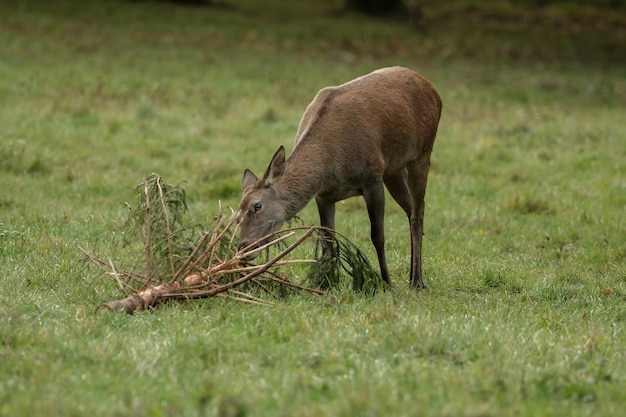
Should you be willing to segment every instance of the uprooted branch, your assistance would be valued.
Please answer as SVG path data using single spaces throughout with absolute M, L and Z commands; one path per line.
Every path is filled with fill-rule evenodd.
M 245 261 L 253 250 L 238 252 L 230 259 L 216 263 L 196 272 L 189 268 L 185 269 L 186 275 L 182 280 L 174 280 L 156 285 L 148 285 L 143 290 L 130 294 L 124 298 L 104 303 L 97 308 L 109 311 L 122 310 L 130 314 L 136 311 L 153 307 L 165 299 L 196 299 L 217 296 L 258 278 L 272 281 L 291 288 L 323 295 L 325 291 L 297 284 L 273 274 L 266 274 L 271 268 L 280 266 L 316 262 L 312 260 L 281 260 L 307 239 L 312 236 L 317 228 L 301 229 L 305 232 L 298 239 L 267 262 L 257 265 L 249 263 Z M 258 300 L 258 298 L 241 291 L 233 291 L 232 298 L 242 301 L 269 304 Z M 286 234 L 273 240 L 268 247 L 275 246 L 294 234 L 295 230 L 288 230 Z M 106 263 L 99 260 L 93 255 L 85 251 L 86 255 L 100 266 L 105 267 Z M 210 241 L 202 255 L 214 248 L 216 242 Z M 120 283 L 120 273 L 114 270 L 110 274 Z M 197 246 L 190 256 L 197 256 L 200 251 Z M 200 239 L 199 246 L 207 244 L 205 239 Z M 225 234 L 221 233 L 213 236 L 217 239 Z M 186 261 L 185 264 L 190 267 L 195 263 Z M 128 272 L 121 275 L 128 276 Z
M 328 229 L 317 227 L 294 227 L 275 232 L 240 250 L 235 249 L 234 239 L 237 227 L 233 210 L 227 222 L 220 209 L 211 232 L 202 232 L 195 243 L 191 244 L 179 211 L 186 209 L 183 190 L 163 183 L 160 177 L 154 175 L 136 188 L 140 194 L 137 210 L 131 214 L 131 219 L 143 241 L 141 246 L 144 258 L 143 269 L 125 270 L 114 265 L 110 259 L 107 263 L 84 249 L 86 256 L 113 278 L 125 294 L 124 298 L 104 303 L 97 308 L 102 311 L 124 311 L 129 314 L 139 310 L 151 308 L 168 299 L 198 299 L 218 296 L 254 304 L 268 305 L 272 302 L 262 299 L 260 295 L 286 289 L 322 294 L 339 282 L 338 277 L 341 269 L 352 276 L 354 289 L 372 292 L 384 285 L 363 254 L 344 237 Z M 314 242 L 314 259 L 286 259 L 298 247 L 310 240 Z M 286 273 L 286 268 L 300 264 L 315 264 L 308 274 L 301 274 L 295 280 Z M 248 260 L 262 257 L 260 252 L 265 252 L 266 262 L 255 264 Z M 285 244 L 289 239 L 296 239 L 290 245 Z

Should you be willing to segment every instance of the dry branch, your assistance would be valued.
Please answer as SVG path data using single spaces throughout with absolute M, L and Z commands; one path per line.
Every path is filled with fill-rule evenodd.
M 141 291 L 134 292 L 121 299 L 103 303 L 97 310 L 112 311 L 124 311 L 129 314 L 156 306 L 160 302 L 167 299 L 193 299 L 213 297 L 232 290 L 232 294 L 227 298 L 258 304 L 271 304 L 243 291 L 234 289 L 261 277 L 291 288 L 324 295 L 324 291 L 292 283 L 287 278 L 280 278 L 274 273 L 267 273 L 270 268 L 301 263 L 316 262 L 310 259 L 298 260 L 281 260 L 314 234 L 315 228 L 301 229 L 303 233 L 298 239 L 267 262 L 257 265 L 249 263 L 246 259 L 259 250 L 253 245 L 249 248 L 236 252 L 229 258 L 198 269 L 199 260 L 216 259 L 213 255 L 216 247 L 225 236 L 227 231 L 235 222 L 231 219 L 220 233 L 204 233 L 196 246 L 171 280 L 154 286 L 146 273 L 146 283 Z M 118 271 L 114 264 L 110 261 L 108 274 L 114 278 L 122 290 L 129 287 L 120 277 L 131 277 L 131 273 Z M 263 246 L 264 251 L 279 244 L 296 234 L 294 230 L 288 230 L 284 233 L 278 232 L 274 240 Z M 85 255 L 99 266 L 106 269 L 107 264 L 83 249 Z M 218 218 L 218 225 L 221 221 L 221 214 Z
M 364 255 L 344 237 L 339 235 L 343 242 L 336 241 L 338 235 L 328 229 L 317 227 L 295 227 L 275 232 L 240 250 L 236 250 L 234 243 L 237 230 L 236 217 L 232 208 L 230 218 L 226 223 L 220 207 L 213 230 L 202 232 L 195 244 L 181 244 L 183 227 L 181 213 L 169 211 L 186 209 L 183 189 L 163 183 L 160 176 L 153 175 L 137 187 L 139 204 L 131 223 L 140 229 L 137 234 L 143 239 L 142 249 L 144 258 L 144 271 L 127 270 L 117 267 L 111 260 L 105 262 L 82 248 L 88 258 L 113 278 L 124 294 L 124 298 L 103 303 L 97 310 L 102 311 L 124 311 L 129 314 L 154 307 L 166 299 L 186 300 L 218 296 L 258 305 L 269 305 L 273 303 L 254 295 L 259 292 L 272 294 L 278 288 L 282 290 L 305 291 L 322 295 L 328 292 L 318 287 L 319 272 L 309 274 L 318 283 L 310 286 L 303 282 L 294 282 L 280 273 L 286 266 L 324 262 L 319 268 L 316 264 L 311 270 L 332 271 L 333 279 L 325 281 L 337 283 L 338 268 L 342 268 L 352 275 L 354 283 L 360 282 L 376 275 Z M 316 259 L 284 259 L 305 241 L 314 240 Z M 246 261 L 265 251 L 268 255 L 265 263 L 256 264 Z M 286 241 L 295 237 L 294 242 L 285 247 Z M 164 269 L 170 270 L 170 276 L 162 275 Z M 133 283 L 142 285 L 140 289 L 133 289 Z M 377 283 L 370 283 L 370 287 L 377 288 Z M 167 247 L 157 250 L 162 243 Z M 327 258 L 334 258 L 333 262 L 328 263 Z M 180 266 L 174 267 L 177 260 Z M 319 246 L 327 249 L 320 251 Z

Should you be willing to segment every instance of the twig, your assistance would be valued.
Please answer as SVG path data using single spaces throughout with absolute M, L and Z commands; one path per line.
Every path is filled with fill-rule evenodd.
M 126 292 L 125 291 L 123 284 L 119 278 L 119 274 L 116 269 L 111 259 L 109 259 L 109 264 L 111 268 L 111 274 L 114 278 L 118 285 L 122 291 L 122 292 Z
M 253 279 L 250 281 L 259 287 L 267 293 L 270 294 L 273 292 L 267 286 L 262 283 L 261 283 L 257 278 Z
M 192 294 L 191 298 L 200 298 L 213 296 L 226 291 L 247 281 L 263 273 L 267 270 L 279 260 L 290 252 L 313 233 L 314 229 L 310 228 L 305 234 L 274 258 L 256 270 L 234 281 L 228 283 L 216 288 L 209 290 Z
M 241 298 L 245 298 L 256 302 L 260 304 L 272 306 L 274 303 L 253 296 L 244 292 L 239 291 L 232 289 L 228 292 L 231 292 Z
M 273 303 L 270 303 L 266 301 L 259 301 L 247 299 L 246 298 L 234 297 L 230 295 L 227 293 L 221 293 L 216 295 L 217 296 L 233 300 L 250 304 L 262 306 L 273 306 Z

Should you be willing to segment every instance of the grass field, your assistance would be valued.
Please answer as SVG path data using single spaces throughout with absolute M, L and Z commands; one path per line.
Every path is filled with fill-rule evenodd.
M 21 1 L 0 4 L 0 416 L 613 416 L 623 413 L 626 396 L 626 49 L 626 9 L 573 6 L 558 1 L 540 9 L 505 2 L 421 1 L 430 22 L 426 32 L 413 31 L 404 23 L 378 21 L 354 14 L 336 14 L 340 1 L 230 0 L 212 7 L 194 7 L 147 1 Z M 124 259 L 124 248 L 115 247 L 135 186 L 154 171 L 173 184 L 184 180 L 191 217 L 209 225 L 221 205 L 237 207 L 243 168 L 263 171 L 280 143 L 290 151 L 301 114 L 318 89 L 391 65 L 409 66 L 430 79 L 440 91 L 445 106 L 429 177 L 424 241 L 425 293 L 409 291 L 409 234 L 405 216 L 389 198 L 386 213 L 388 261 L 396 289 L 369 297 L 338 289 L 329 296 L 296 295 L 279 301 L 273 307 L 250 306 L 222 299 L 170 304 L 133 315 L 93 313 L 96 306 L 120 295 L 115 282 L 87 262 L 80 248 L 93 248 Z M 375 260 L 363 200 L 354 198 L 338 205 L 337 227 Z M 314 204 L 300 214 L 305 225 L 317 223 Z

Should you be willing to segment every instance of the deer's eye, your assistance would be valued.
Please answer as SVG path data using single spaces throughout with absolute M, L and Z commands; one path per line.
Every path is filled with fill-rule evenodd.
M 253 208 L 255 213 L 259 211 L 260 209 L 261 211 L 262 205 L 260 202 L 258 202 L 254 204 Z

